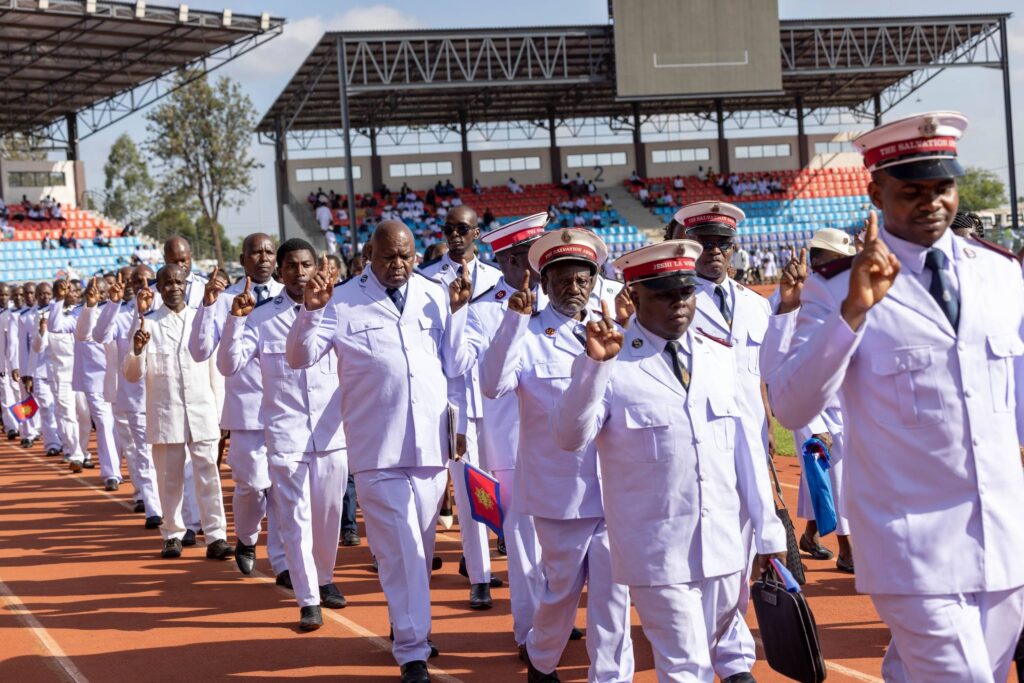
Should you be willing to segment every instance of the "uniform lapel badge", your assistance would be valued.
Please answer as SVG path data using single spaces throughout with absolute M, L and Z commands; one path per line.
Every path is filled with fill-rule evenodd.
M 552 337 L 555 335 L 556 331 L 553 327 L 549 327 L 545 330 L 545 334 L 550 337 Z
M 441 269 L 442 271 L 446 271 L 449 269 L 449 265 L 448 264 L 444 264 Z
M 274 304 L 279 305 L 283 300 L 283 296 L 279 295 L 274 300 Z
M 635 338 L 632 342 L 632 348 L 637 349 L 641 348 L 644 344 L 643 340 L 639 338 Z
M 495 300 L 500 301 L 504 299 L 506 295 L 506 291 L 504 290 L 499 290 L 495 295 Z
M 969 247 L 965 247 L 964 249 L 964 253 L 968 258 L 972 259 L 976 258 L 976 252 L 972 249 Z
M 360 277 L 360 282 L 361 284 L 366 282 L 368 278 L 368 275 L 365 275 L 365 274 Z
M 745 289 L 744 286 L 738 283 L 736 283 L 735 286 L 738 289 L 736 290 L 742 291 Z

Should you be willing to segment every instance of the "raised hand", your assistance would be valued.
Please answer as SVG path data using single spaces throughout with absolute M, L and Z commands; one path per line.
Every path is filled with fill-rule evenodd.
M 470 301 L 472 293 L 472 282 L 469 276 L 469 268 L 464 258 L 461 263 L 462 269 L 462 275 L 455 279 L 449 286 L 449 291 L 451 310 L 453 313 L 465 305 Z
M 133 337 L 133 349 L 135 355 L 140 355 L 145 346 L 147 345 L 150 339 L 150 333 L 145 330 L 145 318 L 141 318 L 140 321 L 139 328 L 135 333 Z
M 866 226 L 863 250 L 855 257 L 851 267 L 848 293 L 841 307 L 841 315 L 850 327 L 855 330 L 859 329 L 865 318 L 868 311 L 882 300 L 900 272 L 900 262 L 878 236 L 877 214 L 871 210 Z
M 53 298 L 58 301 L 63 301 L 68 293 L 69 287 L 69 281 L 65 278 L 61 278 L 55 282 L 53 289 Z
M 602 318 L 587 324 L 586 329 L 586 352 L 589 357 L 596 361 L 602 362 L 613 358 L 618 355 L 623 345 L 624 335 L 619 330 L 610 316 L 607 301 L 601 300 Z
M 38 329 L 41 336 L 47 334 L 48 325 L 46 316 L 40 316 Z
M 807 268 L 807 248 L 801 248 L 799 256 L 792 258 L 783 268 L 779 284 L 780 298 L 780 304 L 778 313 L 787 313 L 799 308 L 802 289 L 808 275 Z
M 622 288 L 615 298 L 615 319 L 618 324 L 624 328 L 627 327 L 630 319 L 635 312 L 635 308 L 627 285 Z
M 94 276 L 89 282 L 84 293 L 85 306 L 89 307 L 94 307 L 99 303 L 101 296 L 98 283 L 98 276 Z
M 225 289 L 225 285 L 217 276 L 219 271 L 219 267 L 215 266 L 214 270 L 211 275 L 204 289 L 203 304 L 208 307 L 214 305 L 217 300 L 220 293 Z
M 242 292 L 234 297 L 231 306 L 231 315 L 238 317 L 245 317 L 253 311 L 257 303 L 251 293 L 251 281 L 249 276 L 246 276 L 245 288 Z
M 324 307 L 331 299 L 334 285 L 327 256 L 323 255 L 321 261 L 320 267 L 315 275 L 307 282 L 304 294 L 305 306 L 307 310 L 317 310 Z
M 125 292 L 125 286 L 122 274 L 118 272 L 115 283 L 111 284 L 108 290 L 108 300 L 112 303 L 117 303 L 121 301 Z
M 149 289 L 148 285 L 146 285 L 136 294 L 136 307 L 140 318 L 150 311 L 152 307 L 154 296 L 152 290 Z
M 523 282 L 520 289 L 509 298 L 508 308 L 522 315 L 529 316 L 533 314 L 533 308 L 536 297 L 530 287 L 530 272 L 527 270 L 524 274 Z
M 26 392 L 30 395 L 34 393 L 34 381 L 33 377 L 26 376 L 21 378 L 22 384 L 24 385 Z

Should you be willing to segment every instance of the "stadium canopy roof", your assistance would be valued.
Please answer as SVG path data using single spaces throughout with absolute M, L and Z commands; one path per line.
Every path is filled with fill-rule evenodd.
M 196 69 L 197 75 L 212 70 L 280 34 L 285 20 L 263 15 L 246 15 L 192 10 L 183 5 L 174 8 L 149 5 L 143 0 L 130 3 L 101 0 L 0 0 L 0 135 L 13 132 L 34 133 L 48 139 L 76 142 L 168 94 L 176 86 L 175 74 L 182 68 Z
M 1002 31 L 1008 14 L 955 16 L 782 20 L 780 30 L 783 93 L 776 94 L 646 100 L 636 103 L 616 100 L 613 26 L 607 25 L 516 28 L 325 33 L 259 124 L 258 131 L 273 138 L 280 132 L 339 128 L 341 124 L 339 64 L 345 61 L 351 127 L 359 130 L 460 124 L 464 126 L 496 121 L 552 121 L 589 117 L 619 119 L 681 112 L 712 116 L 718 106 L 729 112 L 774 111 L 788 115 L 824 108 L 857 110 L 869 117 L 887 110 L 946 68 L 964 66 L 1003 67 Z

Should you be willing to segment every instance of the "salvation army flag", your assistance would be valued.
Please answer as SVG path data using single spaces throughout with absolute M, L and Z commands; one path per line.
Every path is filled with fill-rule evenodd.
M 9 409 L 14 418 L 20 423 L 32 417 L 37 413 L 39 408 L 34 396 L 30 395 L 27 399 L 9 406 Z
M 488 474 L 468 463 L 464 463 L 466 487 L 470 504 L 470 511 L 473 519 L 487 526 L 499 537 L 503 537 L 503 513 L 500 495 L 500 485 L 498 481 Z

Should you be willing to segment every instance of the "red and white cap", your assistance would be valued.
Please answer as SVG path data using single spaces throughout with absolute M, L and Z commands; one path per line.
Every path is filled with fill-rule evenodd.
M 674 214 L 674 220 L 682 226 L 686 234 L 720 235 L 730 237 L 736 234 L 738 223 L 745 219 L 745 213 L 739 207 L 726 202 L 712 201 L 702 201 L 687 205 Z
M 538 238 L 544 232 L 548 217 L 547 212 L 540 212 L 517 220 L 491 230 L 481 237 L 482 242 L 491 246 L 493 252 L 496 253 L 515 246 L 530 242 Z
M 696 262 L 702 251 L 701 245 L 694 240 L 683 239 L 681 240 L 667 240 L 640 248 L 622 256 L 614 262 L 615 267 L 622 272 L 626 284 L 641 283 L 652 289 L 664 290 L 695 285 Z
M 563 228 L 546 232 L 531 245 L 528 255 L 528 259 L 532 268 L 539 273 L 546 267 L 554 263 L 569 260 L 574 260 L 591 264 L 598 270 L 608 257 L 608 250 L 601 238 L 591 231 L 580 228 Z
M 880 126 L 862 134 L 853 140 L 853 145 L 863 155 L 865 167 L 872 172 L 883 170 L 894 177 L 906 180 L 951 178 L 963 175 L 963 170 L 957 160 L 957 143 L 968 124 L 968 119 L 962 113 L 951 111 L 939 111 L 909 116 Z

